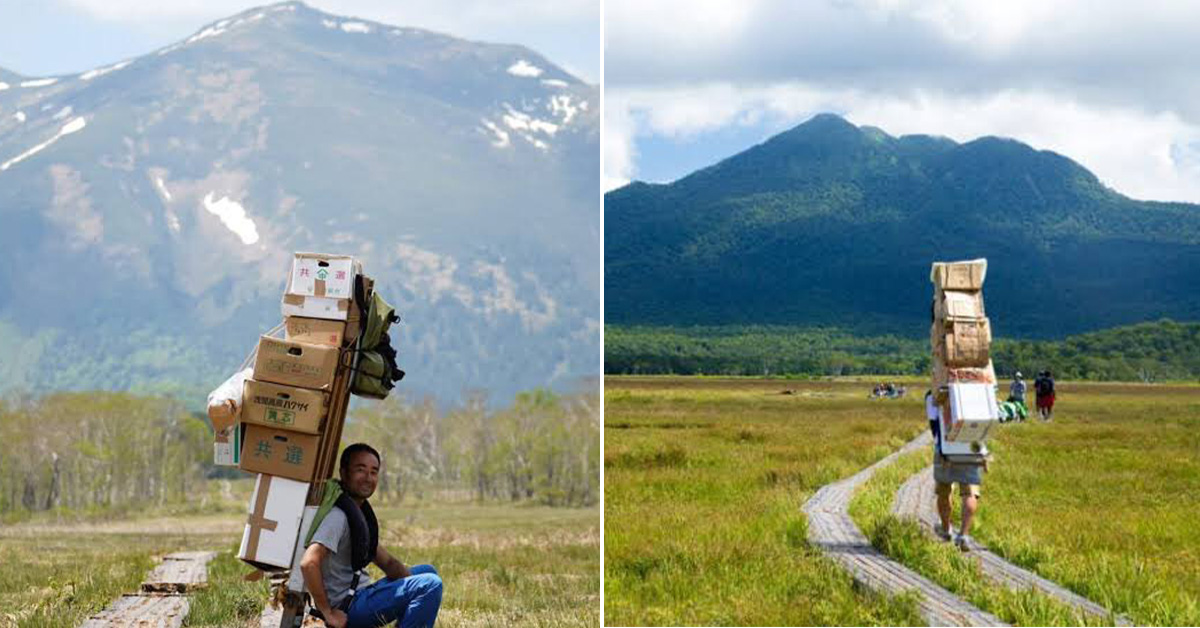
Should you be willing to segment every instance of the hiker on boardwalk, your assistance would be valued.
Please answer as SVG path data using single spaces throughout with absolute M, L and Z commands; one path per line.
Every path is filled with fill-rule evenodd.
M 1040 374 L 1035 383 L 1036 403 L 1039 415 L 1043 421 L 1050 421 L 1052 417 L 1055 400 L 1056 396 L 1055 391 L 1055 384 L 1051 371 L 1047 370 Z
M 432 565 L 417 565 L 410 569 L 387 552 L 378 542 L 378 524 L 368 500 L 376 489 L 381 462 L 378 452 L 367 444 L 357 443 L 346 448 L 340 459 L 340 483 L 343 493 L 318 525 L 301 561 L 301 568 L 306 586 L 312 597 L 315 615 L 323 619 L 330 628 L 361 628 L 382 626 L 396 620 L 399 628 L 424 628 L 433 626 L 441 603 L 443 583 Z M 365 566 L 373 561 L 387 576 L 359 589 L 360 580 L 366 577 Z
M 933 466 L 937 507 L 940 524 L 935 530 L 940 539 L 947 541 L 952 540 L 961 551 L 970 551 L 970 539 L 969 534 L 981 494 L 980 490 L 984 465 L 963 463 L 952 463 L 943 456 L 939 446 L 939 435 L 941 427 L 941 412 L 932 390 L 926 393 L 926 408 L 933 439 Z M 958 534 L 953 534 L 951 516 L 951 494 L 954 484 L 958 484 L 958 490 L 962 503 L 962 521 Z

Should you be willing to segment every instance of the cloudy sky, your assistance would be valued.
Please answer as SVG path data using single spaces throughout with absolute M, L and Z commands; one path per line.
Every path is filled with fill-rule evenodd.
M 256 6 L 274 3 L 268 0 L 0 0 L 0 67 L 29 76 L 75 73 L 146 53 L 189 36 L 206 24 Z M 573 74 L 589 82 L 599 83 L 601 72 L 601 0 L 354 0 L 305 0 L 308 5 L 323 11 L 403 26 L 426 28 L 473 40 L 520 44 L 530 47 Z
M 1139 199 L 1200 201 L 1200 65 L 1193 60 L 1200 37 L 1200 3 L 1153 0 L 1138 2 L 1018 0 L 983 2 L 971 0 L 738 0 L 605 0 L 605 189 L 611 189 L 632 179 L 667 182 L 744 149 L 823 111 L 841 114 L 856 124 L 878 126 L 893 135 L 925 133 L 966 141 L 985 135 L 1006 136 L 1074 158 L 1116 190 Z

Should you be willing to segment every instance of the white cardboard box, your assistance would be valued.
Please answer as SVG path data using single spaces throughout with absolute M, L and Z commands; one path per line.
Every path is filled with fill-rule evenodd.
M 992 426 L 999 421 L 999 409 L 992 385 L 980 383 L 950 383 L 949 387 L 949 416 L 944 418 L 942 431 L 947 442 L 983 442 Z
M 237 557 L 254 566 L 268 570 L 286 569 L 291 566 L 297 538 L 305 510 L 309 484 L 285 478 L 263 474 L 258 474 L 255 489 L 250 501 L 249 515 Z
M 353 299 L 355 276 L 361 273 L 361 264 L 350 256 L 296 252 L 281 308 L 282 315 L 335 320 L 346 320 L 349 307 Z

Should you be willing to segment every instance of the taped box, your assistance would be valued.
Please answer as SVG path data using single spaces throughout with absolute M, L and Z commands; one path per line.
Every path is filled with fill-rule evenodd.
M 984 302 L 980 291 L 971 292 L 951 290 L 938 291 L 938 297 L 935 304 L 935 318 L 945 323 L 957 320 L 974 320 L 985 318 Z
M 987 269 L 987 259 L 980 258 L 975 260 L 952 262 L 936 262 L 932 266 L 930 279 L 939 290 L 951 290 L 974 291 L 982 289 Z
M 949 383 L 948 411 L 943 415 L 943 432 L 947 441 L 954 442 L 981 442 L 985 440 L 990 429 L 999 420 L 999 409 L 992 385 L 979 383 Z
M 354 284 L 356 276 L 361 273 L 361 264 L 349 256 L 308 253 L 296 253 L 282 304 L 283 316 L 346 320 L 354 295 Z
M 312 478 L 318 453 L 320 436 L 300 433 L 256 424 L 244 424 L 245 434 L 239 467 L 244 471 L 274 475 L 308 483 Z
M 325 392 L 252 380 L 248 380 L 245 385 L 242 408 L 242 422 L 250 424 L 255 424 L 311 434 L 319 434 L 323 428 L 329 405 L 329 395 Z
M 942 352 L 941 356 L 947 367 L 986 367 L 990 360 L 990 348 L 991 340 L 990 324 L 986 318 L 976 321 L 952 321 L 941 345 Z
M 335 376 L 339 354 L 339 348 L 261 336 L 258 347 L 253 373 L 254 380 L 317 390 L 327 390 L 331 388 Z
M 951 367 L 947 366 L 939 353 L 935 353 L 932 367 L 933 375 L 933 383 L 936 390 L 954 383 L 980 383 L 993 386 L 997 383 L 993 364 L 990 359 L 986 367 Z
M 346 322 L 334 320 L 288 316 L 285 320 L 285 338 L 294 341 L 336 347 L 342 346 L 347 324 Z
M 243 437 L 243 431 L 240 422 L 217 431 L 215 437 L 213 463 L 218 466 L 239 466 L 241 449 Z
M 238 558 L 260 569 L 271 570 L 285 569 L 291 566 L 295 545 L 305 511 L 309 484 L 261 473 L 256 480 L 255 489 L 250 501 L 249 513 L 238 554 Z

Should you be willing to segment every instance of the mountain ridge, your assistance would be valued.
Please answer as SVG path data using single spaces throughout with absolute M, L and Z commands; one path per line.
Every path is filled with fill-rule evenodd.
M 987 289 L 989 306 L 999 298 L 994 325 L 1009 325 L 1013 336 L 1050 338 L 1161 318 L 1200 320 L 1200 302 L 1182 295 L 1200 286 L 1188 273 L 1200 269 L 1200 206 L 1138 201 L 1119 195 L 1071 158 L 1005 138 L 985 137 L 961 144 L 931 136 L 893 136 L 871 129 L 865 131 L 836 115 L 826 113 L 668 184 L 633 183 L 605 194 L 606 321 L 619 325 L 846 324 L 864 333 L 900 333 L 911 336 L 927 333 L 928 263 L 937 260 L 989 257 L 993 265 Z M 1033 312 L 1023 303 L 1049 304 Z

